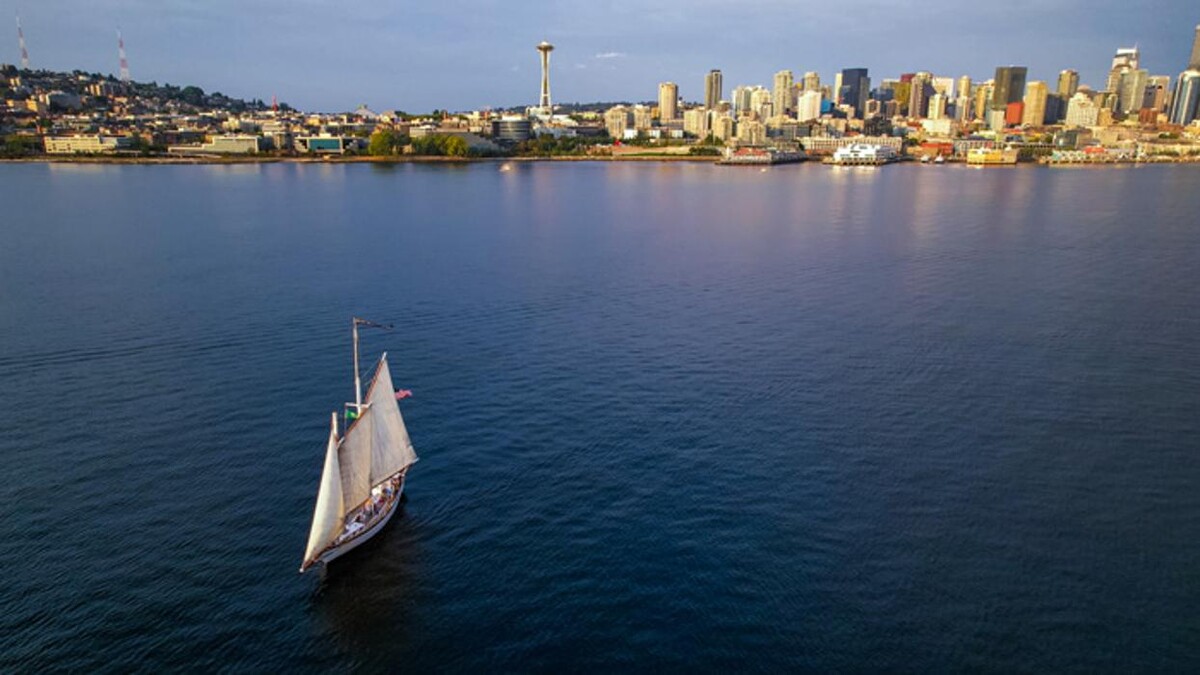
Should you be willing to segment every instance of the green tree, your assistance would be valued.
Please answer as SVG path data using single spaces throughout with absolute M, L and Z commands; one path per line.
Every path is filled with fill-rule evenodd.
M 446 156 L 459 157 L 466 157 L 469 151 L 469 147 L 466 141 L 462 138 L 458 136 L 450 136 L 445 138 L 444 153 Z
M 367 154 L 374 156 L 386 156 L 394 154 L 395 142 L 395 134 L 390 130 L 377 130 L 371 135 L 368 143 Z

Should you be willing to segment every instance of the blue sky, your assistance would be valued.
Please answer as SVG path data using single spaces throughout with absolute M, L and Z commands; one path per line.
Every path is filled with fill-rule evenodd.
M 122 28 L 134 79 L 196 85 L 233 96 L 270 100 L 272 95 L 306 110 L 345 111 L 364 103 L 377 110 L 398 108 L 413 112 L 534 104 L 538 93 L 538 58 L 533 46 L 545 38 L 557 46 L 552 58 L 552 88 L 555 101 L 650 100 L 659 81 L 676 81 L 686 100 L 701 98 L 704 72 L 723 69 L 726 95 L 735 84 L 769 84 L 775 70 L 818 71 L 826 82 L 840 68 L 868 66 L 873 82 L 917 70 L 984 80 L 1001 64 L 1027 65 L 1032 79 L 1053 81 L 1061 68 L 1079 69 L 1084 83 L 1101 86 L 1114 49 L 1137 44 L 1150 73 L 1176 75 L 1185 67 L 1200 9 L 1197 1 L 1022 0 L 982 3 L 942 0 L 837 0 L 831 3 L 776 0 L 466 0 L 340 0 L 0 0 L 9 27 L 0 62 L 18 62 L 14 14 L 20 12 L 34 66 L 64 70 L 117 71 L 115 28 Z

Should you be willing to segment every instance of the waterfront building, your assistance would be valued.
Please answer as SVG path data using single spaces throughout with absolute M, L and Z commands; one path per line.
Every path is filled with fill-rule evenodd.
M 194 154 L 256 154 L 263 149 L 264 138 L 257 135 L 220 135 L 210 137 L 207 143 L 202 145 L 192 145 L 172 146 L 168 147 L 168 153 L 181 155 Z
M 810 71 L 804 74 L 803 83 L 803 91 L 807 92 L 810 91 L 819 91 L 821 87 L 818 72 Z
M 991 103 L 993 109 L 1006 110 L 1009 104 L 1020 102 L 1023 100 L 1027 74 L 1027 68 L 1022 66 L 1002 66 L 996 68 Z
M 800 96 L 797 105 L 797 119 L 801 122 L 805 122 L 817 119 L 821 116 L 822 97 L 820 91 L 815 89 L 806 91 Z
M 344 154 L 349 150 L 358 148 L 363 140 L 356 137 L 327 134 L 323 134 L 315 136 L 299 136 L 294 139 L 294 148 L 297 152 L 316 154 Z
M 781 70 L 774 74 L 772 96 L 773 110 L 776 115 L 787 115 L 794 107 L 792 100 L 792 90 L 794 81 L 792 71 L 788 70 Z
M 765 144 L 766 140 L 766 127 L 761 121 L 747 119 L 740 122 L 737 126 L 737 133 L 736 137 L 739 144 L 756 146 Z
M 1021 124 L 1025 126 L 1040 126 L 1045 123 L 1047 103 L 1049 93 L 1047 84 L 1041 81 L 1028 82 L 1023 102 L 1024 108 Z
M 697 138 L 703 139 L 709 135 L 711 128 L 709 111 L 705 108 L 694 108 L 685 111 L 683 117 L 684 122 L 683 127 L 685 133 Z
M 723 98 L 723 83 L 721 70 L 713 69 L 705 76 L 705 93 L 704 106 L 709 109 L 716 109 L 719 103 Z
M 630 109 L 622 105 L 618 105 L 607 110 L 604 114 L 604 124 L 609 136 L 615 139 L 620 139 L 624 138 L 626 129 L 632 128 L 632 114 Z
M 1077 92 L 1079 85 L 1079 75 L 1077 71 L 1072 69 L 1065 69 L 1060 72 L 1057 85 L 1056 92 L 1059 96 L 1063 97 L 1063 100 L 1069 100 Z
M 1190 69 L 1180 74 L 1178 79 L 1173 98 L 1172 114 L 1170 120 L 1173 124 L 1184 125 L 1189 124 L 1200 116 L 1200 74 L 1200 69 Z
M 711 132 L 715 139 L 721 141 L 726 141 L 734 137 L 735 123 L 733 118 L 727 114 L 717 114 L 712 122 L 712 128 Z
M 660 120 L 670 120 L 678 118 L 678 86 L 672 82 L 659 83 L 658 99 L 659 105 L 659 114 Z
M 857 117 L 862 118 L 870 89 L 870 81 L 867 68 L 852 68 L 842 70 L 841 75 L 840 98 L 838 103 L 851 106 L 854 110 Z
M 48 136 L 43 139 L 44 149 L 47 154 L 89 154 L 108 153 L 132 147 L 132 138 L 123 136 L 87 135 L 75 135 L 73 136 Z
M 1085 92 L 1079 91 L 1069 100 L 1064 124 L 1068 127 L 1091 127 L 1097 125 L 1098 115 L 1100 108 L 1092 97 Z
M 518 143 L 530 139 L 532 135 L 532 122 L 528 117 L 518 116 L 502 116 L 501 118 L 493 120 L 491 124 L 493 137 L 496 141 L 504 143 Z
M 819 136 L 804 138 L 802 142 L 805 150 L 810 153 L 819 154 L 830 154 L 840 148 L 857 144 L 864 144 L 886 146 L 892 149 L 894 153 L 899 154 L 903 143 L 903 139 L 895 136 L 866 136 L 844 137 Z

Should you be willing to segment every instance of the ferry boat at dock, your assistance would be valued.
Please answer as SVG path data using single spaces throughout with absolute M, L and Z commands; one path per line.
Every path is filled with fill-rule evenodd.
M 745 166 L 760 166 L 789 163 L 797 163 L 807 160 L 806 154 L 800 150 L 787 150 L 775 148 L 751 147 L 741 147 L 739 148 L 725 148 L 722 159 L 716 163 L 720 165 Z
M 853 144 L 838 148 L 828 160 L 828 164 L 844 166 L 878 166 L 894 162 L 898 160 L 896 152 L 892 147 L 884 145 L 868 144 Z

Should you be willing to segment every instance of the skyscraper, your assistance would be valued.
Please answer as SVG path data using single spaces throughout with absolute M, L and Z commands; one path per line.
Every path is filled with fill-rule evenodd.
M 1061 70 L 1059 75 L 1056 92 L 1064 100 L 1068 100 L 1075 94 L 1078 89 L 1079 83 L 1079 76 L 1078 72 L 1072 69 Z
M 1195 31 L 1195 35 L 1188 68 L 1191 70 L 1200 70 L 1200 25 L 1198 25 Z
M 932 73 L 922 71 L 914 74 L 910 81 L 910 87 L 908 113 L 908 117 L 915 118 L 923 118 L 928 116 L 930 98 L 935 92 L 932 83 Z
M 801 122 L 805 122 L 819 118 L 821 113 L 822 94 L 816 90 L 810 90 L 799 96 L 797 107 L 797 117 Z
M 754 87 L 742 85 L 732 89 L 731 101 L 735 115 L 740 116 L 748 114 L 751 108 L 750 103 L 750 98 Z
M 804 91 L 820 91 L 820 79 L 818 73 L 811 71 L 804 73 L 803 86 Z
M 550 53 L 555 48 L 550 43 L 543 41 L 535 47 L 540 52 L 542 73 L 541 82 L 541 90 L 539 102 L 539 108 L 547 115 L 552 114 L 550 91 L 549 64 Z
M 773 93 L 772 100 L 775 115 L 787 115 L 789 110 L 793 109 L 792 99 L 793 73 L 789 70 L 781 70 L 774 75 L 773 84 Z
M 1047 102 L 1049 92 L 1047 84 L 1041 81 L 1028 82 L 1024 100 L 1024 105 L 1022 121 L 1023 126 L 1041 126 L 1045 122 Z
M 1195 120 L 1200 112 L 1198 108 L 1200 104 L 1200 70 L 1190 69 L 1180 74 L 1175 91 L 1174 98 L 1170 120 L 1173 124 L 1186 125 Z
M 971 95 L 971 78 L 966 75 L 958 77 L 955 93 L 957 98 L 968 97 Z
M 1003 66 L 996 68 L 993 89 L 991 105 L 992 109 L 1006 109 L 1009 104 L 1023 101 L 1027 72 L 1027 68 L 1020 66 Z
M 1127 115 L 1137 112 L 1142 107 L 1149 78 L 1149 72 L 1144 69 L 1130 69 L 1122 72 L 1118 80 L 1117 96 L 1118 94 L 1117 112 Z
M 866 101 L 869 95 L 870 85 L 867 68 L 853 68 L 851 69 L 843 69 L 841 72 L 840 103 L 854 107 L 856 117 L 862 118 L 864 113 Z
M 1135 70 L 1139 68 L 1139 63 L 1140 57 L 1138 49 L 1134 48 L 1119 48 L 1116 53 L 1113 59 L 1106 83 L 1105 91 L 1112 93 L 1116 93 L 1119 88 L 1121 74 L 1129 70 Z
M 660 120 L 672 120 L 677 118 L 678 114 L 678 86 L 672 82 L 664 82 L 659 85 L 658 97 L 659 103 L 659 114 Z
M 1170 91 L 1170 76 L 1151 76 L 1148 81 L 1146 97 L 1146 101 L 1142 106 L 1154 109 L 1156 112 L 1161 113 L 1166 110 Z
M 714 69 L 705 76 L 705 107 L 709 109 L 715 109 L 718 103 L 723 97 L 723 91 L 722 74 L 720 70 Z

